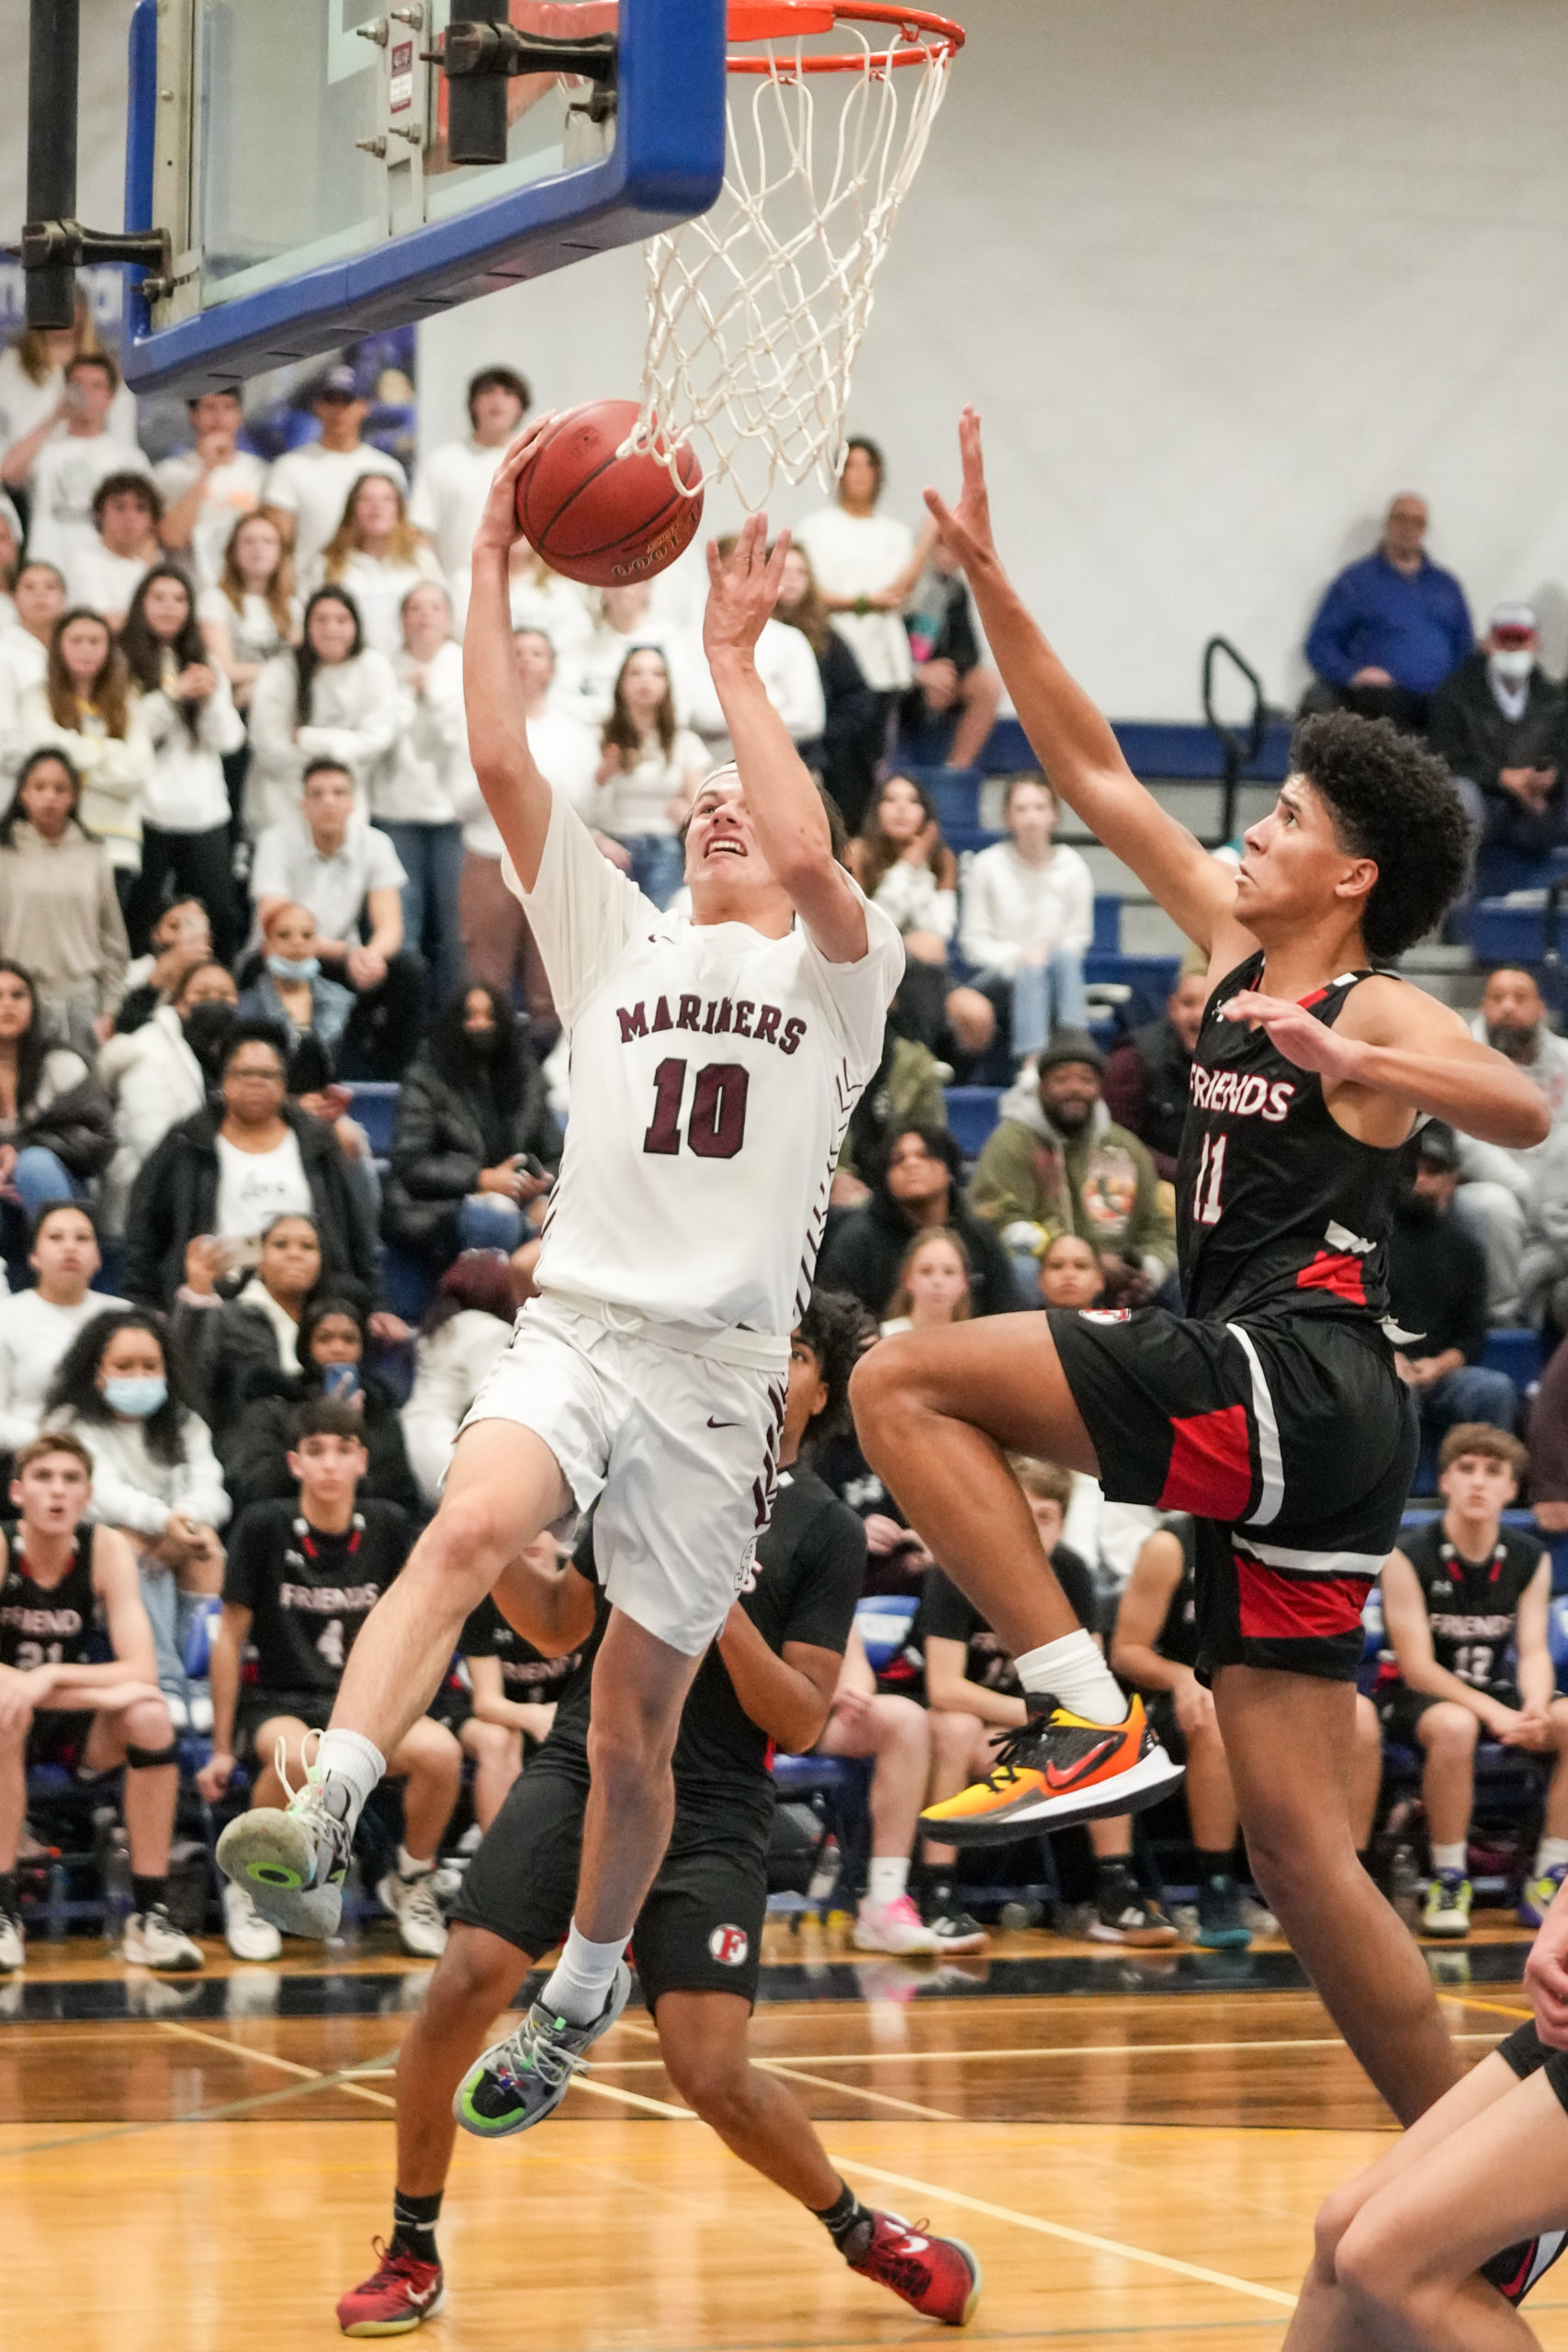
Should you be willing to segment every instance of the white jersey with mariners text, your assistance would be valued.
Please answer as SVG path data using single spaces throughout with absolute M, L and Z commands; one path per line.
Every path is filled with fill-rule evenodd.
M 601 854 L 581 820 L 556 796 L 535 891 L 525 893 L 508 859 L 502 874 L 525 910 L 570 1041 L 570 1105 L 566 1147 L 536 1272 L 538 1287 L 716 1333 L 744 1329 L 785 1341 L 806 1303 L 824 1223 L 832 1170 L 851 1112 L 881 1057 L 886 1006 L 903 971 L 903 944 L 886 913 L 867 903 L 868 952 L 854 964 L 830 964 L 800 924 L 778 940 L 737 922 L 701 926 L 659 910 Z

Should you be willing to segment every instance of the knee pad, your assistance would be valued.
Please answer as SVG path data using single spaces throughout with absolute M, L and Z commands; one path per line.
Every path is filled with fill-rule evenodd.
M 132 1743 L 128 1743 L 125 1758 L 126 1768 L 132 1770 L 154 1770 L 177 1764 L 178 1755 L 176 1744 L 172 1738 L 164 1747 L 155 1750 Z

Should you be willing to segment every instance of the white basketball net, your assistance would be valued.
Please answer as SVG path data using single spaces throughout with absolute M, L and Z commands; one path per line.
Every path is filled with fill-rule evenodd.
M 730 75 L 724 190 L 712 211 L 644 244 L 649 318 L 638 424 L 626 447 L 653 447 L 656 429 L 674 479 L 673 453 L 691 433 L 699 435 L 706 484 L 728 478 L 750 512 L 764 505 L 778 478 L 798 486 L 813 474 L 829 491 L 841 467 L 852 374 L 872 308 L 875 277 L 946 90 L 951 52 L 945 46 L 879 26 L 879 51 L 856 26 L 840 25 L 861 49 L 854 67 L 824 75 L 802 70 L 798 47 L 768 44 L 769 72 Z M 908 62 L 875 70 L 872 56 L 891 53 Z

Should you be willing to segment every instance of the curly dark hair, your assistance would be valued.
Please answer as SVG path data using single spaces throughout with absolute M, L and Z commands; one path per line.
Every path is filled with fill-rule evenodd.
M 860 1300 L 848 1294 L 826 1288 L 814 1289 L 796 1328 L 797 1336 L 812 1351 L 828 1391 L 827 1403 L 809 1423 L 802 1452 L 815 1449 L 847 1432 L 851 1426 L 848 1402 L 850 1378 L 863 1346 L 869 1318 Z
M 78 1421 L 100 1426 L 112 1425 L 116 1417 L 96 1378 L 108 1344 L 122 1330 L 142 1331 L 154 1339 L 162 1351 L 168 1393 L 163 1405 L 142 1422 L 149 1456 L 167 1465 L 178 1465 L 187 1459 L 182 1426 L 189 1408 L 165 1318 L 158 1313 L 133 1309 L 105 1309 L 80 1329 L 59 1363 L 45 1401 L 45 1417 L 67 1413 Z
M 1389 722 L 1338 711 L 1309 716 L 1295 729 L 1291 763 L 1331 808 L 1337 831 L 1349 853 L 1374 860 L 1379 875 L 1364 904 L 1360 933 L 1374 964 L 1390 963 L 1430 930 L 1465 885 L 1472 853 L 1471 828 L 1449 770 L 1441 760 Z

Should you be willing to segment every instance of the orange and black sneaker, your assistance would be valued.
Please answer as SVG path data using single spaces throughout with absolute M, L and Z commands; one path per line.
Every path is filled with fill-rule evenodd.
M 997 1762 L 987 1778 L 924 1811 L 921 1825 L 957 1845 L 998 1844 L 1090 1818 L 1140 1811 L 1162 1800 L 1181 1783 L 1185 1773 L 1160 1745 L 1146 1719 L 1141 1697 L 1132 1697 L 1127 1716 L 1119 1724 L 1097 1724 L 1075 1714 L 1047 1694 L 1029 1693 L 1026 1724 L 996 1741 Z
M 373 2241 L 379 2266 L 370 2277 L 339 2299 L 337 2315 L 341 2331 L 350 2336 L 381 2336 L 412 2332 L 440 2312 L 445 2302 L 444 2275 L 439 2261 L 427 2263 L 410 2252 L 389 2248 L 379 2237 Z
M 922 2222 L 910 2226 L 895 2214 L 873 2210 L 869 2214 L 871 2228 L 863 2242 L 844 2247 L 849 2267 L 887 2288 L 918 2312 L 956 2327 L 966 2324 L 978 2301 L 982 2283 L 979 2265 L 971 2249 L 964 2242 L 932 2235 Z

